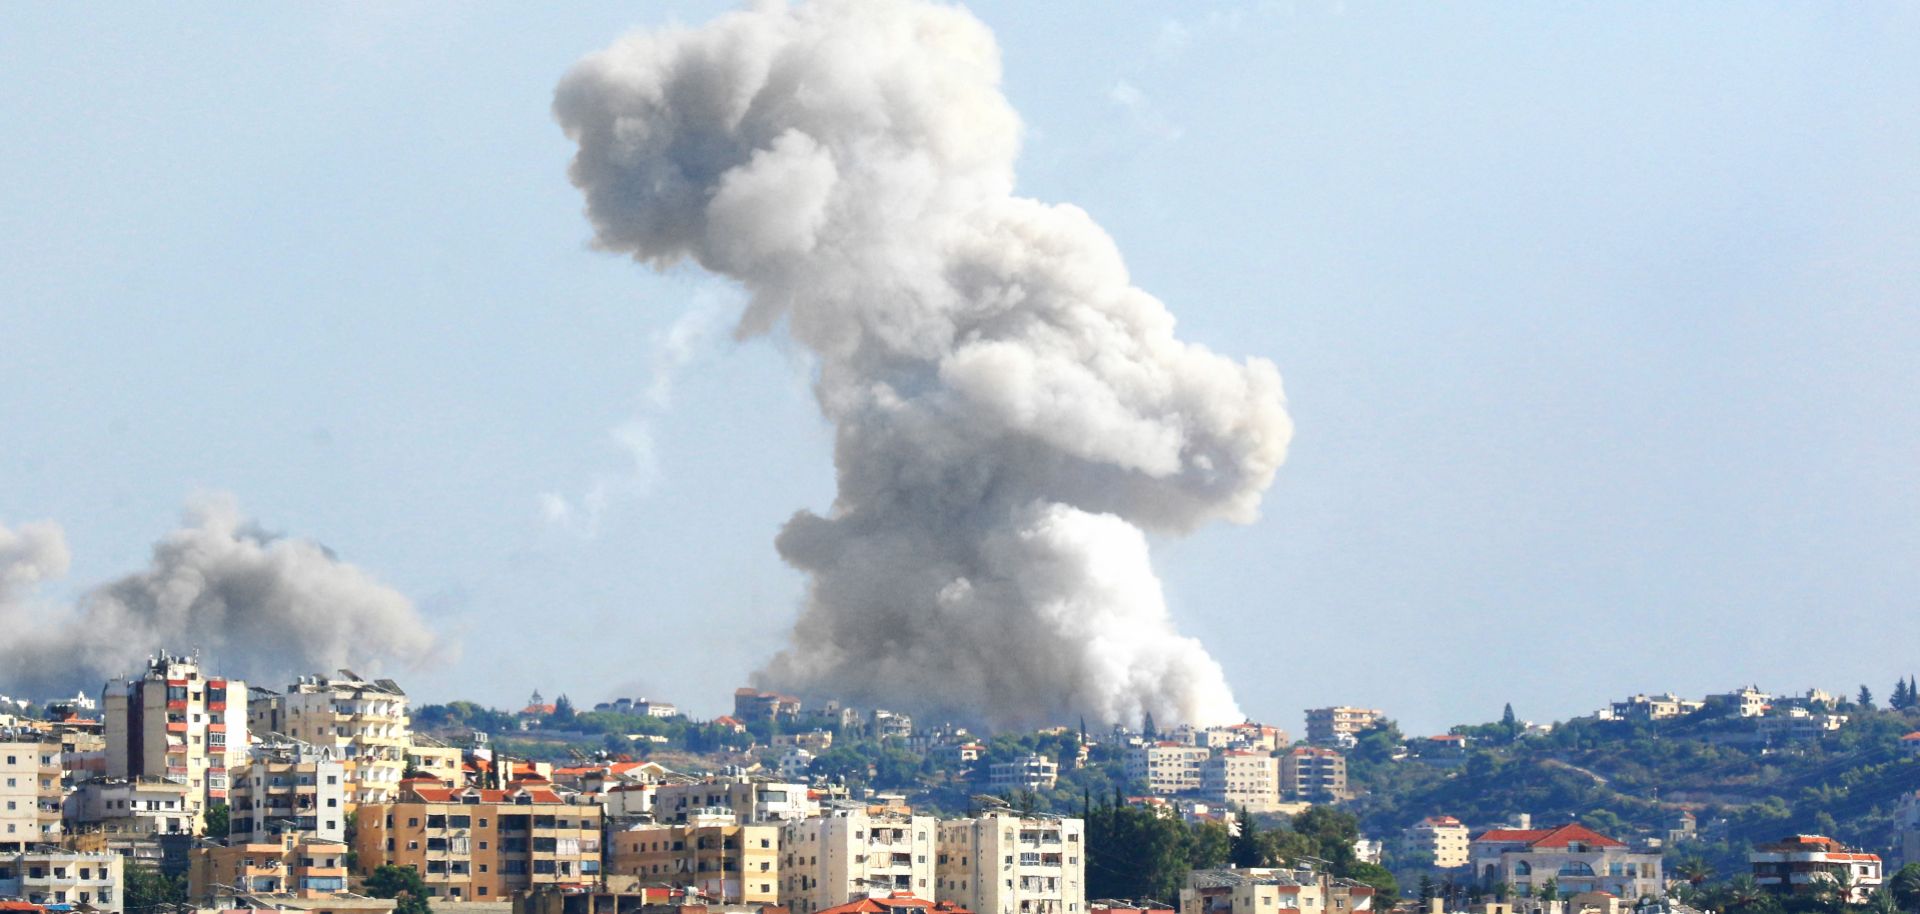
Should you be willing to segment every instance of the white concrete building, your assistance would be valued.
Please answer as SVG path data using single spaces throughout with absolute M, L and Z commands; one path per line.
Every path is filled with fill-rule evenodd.
M 282 743 L 256 747 L 248 764 L 234 770 L 230 804 L 230 834 L 236 843 L 276 843 L 289 832 L 324 841 L 345 843 L 349 791 L 346 768 L 338 758 L 336 747 L 318 747 L 301 743 Z
M 1003 809 L 987 812 L 976 818 L 949 820 L 938 824 L 935 900 L 950 901 L 978 914 L 1082 914 L 1086 911 L 1084 823 L 1079 818 L 1025 817 Z
M 1143 781 L 1151 793 L 1168 794 L 1199 790 L 1202 786 L 1202 767 L 1211 754 L 1210 749 L 1169 741 L 1160 741 L 1131 749 L 1127 757 L 1126 772 L 1130 781 Z
M 123 860 L 117 853 L 80 853 L 68 851 L 46 851 L 0 855 L 0 897 L 16 897 L 35 904 L 89 906 L 115 914 L 123 910 L 122 886 Z
M 227 801 L 229 770 L 245 762 L 248 744 L 246 684 L 205 673 L 194 658 L 156 655 L 140 677 L 108 682 L 103 694 L 107 754 L 105 775 L 115 778 L 163 778 L 188 784 L 198 805 L 194 812 L 197 820 L 206 803 Z
M 1008 761 L 992 763 L 989 767 L 987 787 L 994 792 L 1017 790 L 1037 791 L 1053 789 L 1057 785 L 1059 765 L 1044 755 L 1033 754 L 1021 756 Z
M 662 784 L 654 792 L 651 800 L 652 814 L 661 823 L 684 823 L 690 813 L 704 809 L 722 808 L 733 812 L 742 824 L 758 824 L 803 819 L 819 813 L 819 805 L 809 798 L 807 784 L 784 782 L 758 777 L 734 775 L 708 778 L 700 781 Z
M 33 730 L 0 731 L 0 851 L 23 851 L 40 842 L 58 842 L 62 834 L 62 772 L 59 742 Z
M 781 832 L 780 900 L 796 914 L 809 914 L 864 898 L 883 898 L 898 890 L 931 899 L 935 874 L 936 821 L 933 817 L 871 812 L 863 805 L 849 805 L 823 810 L 820 815 L 784 824 Z
M 810 773 L 810 767 L 815 757 L 814 753 L 797 745 L 789 745 L 780 752 L 776 760 L 776 767 L 781 778 L 790 782 L 805 783 Z
M 63 814 L 69 830 L 75 832 L 98 832 L 110 835 L 135 836 L 193 833 L 198 804 L 188 784 L 149 778 L 140 780 L 102 779 L 81 784 L 65 798 Z
M 1225 750 L 1207 759 L 1202 768 L 1202 792 L 1211 801 L 1232 809 L 1245 808 L 1252 813 L 1273 812 L 1281 802 L 1280 760 L 1267 752 L 1251 750 Z

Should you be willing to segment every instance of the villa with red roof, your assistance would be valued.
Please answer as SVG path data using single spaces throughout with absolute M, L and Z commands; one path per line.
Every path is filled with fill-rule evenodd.
M 1882 859 L 1877 855 L 1850 848 L 1833 839 L 1819 835 L 1792 835 L 1775 842 L 1757 845 L 1749 856 L 1754 882 L 1763 888 L 1779 894 L 1807 894 L 1823 886 L 1843 884 L 1848 887 L 1848 901 L 1853 904 L 1865 904 L 1883 882 Z
M 1904 753 L 1910 757 L 1920 757 L 1920 731 L 1916 731 L 1901 737 L 1900 745 Z
M 1622 898 L 1665 897 L 1660 854 L 1635 852 L 1627 844 L 1575 823 L 1540 829 L 1490 829 L 1475 837 L 1469 846 L 1472 870 L 1483 885 L 1506 884 L 1514 892 L 1537 890 L 1551 878 L 1563 896 L 1589 892 L 1606 892 Z

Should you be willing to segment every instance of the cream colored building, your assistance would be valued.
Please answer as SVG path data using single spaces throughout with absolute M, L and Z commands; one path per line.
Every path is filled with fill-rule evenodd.
M 1331 802 L 1349 799 L 1346 760 L 1340 753 L 1330 749 L 1303 746 L 1294 748 L 1280 755 L 1280 781 L 1283 798 L 1293 801 Z
M 1470 834 L 1468 828 L 1457 818 L 1442 815 L 1428 817 L 1404 830 L 1402 834 L 1403 847 L 1408 853 L 1431 855 L 1434 867 L 1445 868 L 1464 866 L 1469 863 Z
M 740 825 L 733 814 L 716 811 L 694 814 L 686 824 L 641 826 L 611 833 L 607 873 L 634 877 L 644 884 L 663 883 L 671 886 L 695 889 L 715 901 L 728 904 L 777 904 L 781 901 L 780 827 L 775 825 Z
M 1084 822 L 1078 818 L 1024 817 L 1010 811 L 995 810 L 974 818 L 949 820 L 938 823 L 935 899 L 949 901 L 978 914 L 1081 914 L 1086 911 Z
M 255 713 L 256 718 L 280 723 L 282 734 L 315 746 L 336 746 L 347 769 L 349 809 L 360 803 L 389 803 L 397 793 L 412 745 L 408 696 L 391 680 L 368 681 L 342 669 L 337 679 L 305 675 L 279 695 L 255 693 L 270 709 Z
M 1058 781 L 1059 765 L 1045 755 L 1028 754 L 1007 761 L 991 763 L 988 767 L 987 788 L 992 791 L 1026 790 L 1031 791 L 1054 789 Z
M 123 911 L 123 861 L 120 855 L 112 853 L 84 853 L 62 850 L 0 854 L 0 897 L 19 898 L 34 904 L 88 906 L 113 914 Z
M 108 682 L 103 694 L 107 751 L 106 776 L 116 778 L 160 778 L 188 784 L 194 801 L 195 832 L 206 804 L 227 801 L 230 771 L 247 760 L 248 739 L 245 683 L 205 673 L 194 658 L 156 655 L 140 677 Z
M 602 868 L 602 808 L 596 804 L 569 802 L 544 781 L 510 782 L 504 789 L 449 788 L 428 777 L 403 782 L 396 803 L 362 805 L 355 811 L 357 861 L 363 876 L 388 863 L 420 871 L 433 898 L 457 902 L 497 902 L 510 899 L 513 893 L 537 886 L 599 881 Z
M 864 898 L 883 898 L 894 891 L 905 891 L 924 898 L 933 898 L 937 826 L 935 818 L 890 812 L 874 813 L 863 804 L 848 804 L 824 810 L 820 815 L 785 823 L 781 831 L 782 901 L 797 914 L 809 914 Z
M 64 815 L 68 831 L 77 834 L 96 834 L 124 838 L 193 833 L 195 822 L 192 810 L 198 808 L 198 801 L 187 784 L 159 779 L 99 779 L 79 785 L 64 799 Z
M 347 845 L 308 839 L 289 832 L 272 841 L 258 842 L 231 841 L 193 849 L 188 872 L 188 901 L 204 905 L 240 892 L 269 897 L 280 895 L 301 899 L 325 899 L 347 890 Z
M 60 758 L 60 744 L 57 739 L 36 731 L 20 729 L 0 733 L 0 852 L 29 850 L 35 843 L 58 842 L 62 834 L 63 774 Z
M 1144 782 L 1149 791 L 1158 794 L 1171 794 L 1198 790 L 1203 786 L 1202 769 L 1211 752 L 1208 748 L 1171 741 L 1161 741 L 1137 747 L 1129 752 L 1126 764 L 1126 773 L 1129 781 Z
M 1281 802 L 1280 775 L 1280 760 L 1267 752 L 1251 750 L 1224 750 L 1208 759 L 1202 769 L 1202 792 L 1210 800 L 1232 809 L 1244 808 L 1254 813 L 1273 812 Z
M 1178 898 L 1179 914 L 1348 914 L 1352 912 L 1373 910 L 1375 890 L 1370 886 L 1350 880 L 1334 878 L 1311 870 L 1298 871 L 1267 868 L 1240 868 L 1192 871 Z
M 657 821 L 664 823 L 685 822 L 690 814 L 717 808 L 729 810 L 745 824 L 765 824 L 805 818 L 818 813 L 819 805 L 811 799 L 807 784 L 776 781 L 761 777 L 733 775 L 679 783 L 663 783 L 652 793 L 651 810 Z
M 1306 710 L 1308 742 L 1322 744 L 1346 743 L 1385 719 L 1381 710 L 1342 706 Z
M 348 786 L 345 767 L 335 756 L 335 748 L 285 742 L 255 747 L 249 763 L 235 770 L 230 795 L 230 835 L 234 841 L 257 842 L 277 841 L 282 834 L 293 833 L 319 841 L 344 842 L 346 838 Z

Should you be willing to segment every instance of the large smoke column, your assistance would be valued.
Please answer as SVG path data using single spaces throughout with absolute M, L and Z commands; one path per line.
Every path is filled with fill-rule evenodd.
M 1172 628 L 1141 528 L 1180 533 L 1210 520 L 1251 521 L 1291 436 L 1278 372 L 1264 359 L 1238 363 L 1174 337 L 1174 320 L 1159 301 L 1133 286 L 1113 242 L 1082 210 L 1013 196 L 1019 120 L 999 90 L 999 55 L 989 30 L 962 10 L 928 3 L 837 0 L 732 13 L 702 28 L 638 33 L 579 63 L 556 90 L 555 115 L 579 148 L 570 175 L 585 195 L 597 245 L 661 268 L 686 260 L 741 282 L 751 297 L 736 333 L 751 337 L 784 325 L 818 357 L 817 402 L 836 429 L 837 498 L 829 517 L 798 513 L 776 541 L 783 558 L 811 575 L 809 597 L 787 647 L 757 677 L 766 686 L 1001 725 L 1074 719 L 1218 723 L 1240 719 L 1222 670 L 1197 642 Z
M 0 681 L 33 697 L 97 691 L 104 680 L 138 673 L 146 657 L 157 650 L 199 650 L 204 660 L 224 674 L 267 685 L 279 685 L 297 674 L 349 668 L 368 675 L 398 667 L 416 668 L 440 656 L 438 641 L 406 598 L 311 541 L 273 537 L 242 517 L 230 499 L 208 498 L 190 505 L 183 526 L 155 543 L 149 567 L 88 591 L 74 606 L 35 600 L 34 587 L 65 575 L 71 558 L 60 526 L 44 522 L 0 527 Z

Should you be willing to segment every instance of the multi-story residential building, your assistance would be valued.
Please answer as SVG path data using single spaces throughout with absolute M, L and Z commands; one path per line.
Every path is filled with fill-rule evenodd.
M 1149 791 L 1158 794 L 1169 794 L 1200 790 L 1202 786 L 1202 767 L 1211 754 L 1210 749 L 1172 741 L 1158 741 L 1134 748 L 1127 754 L 1126 775 L 1130 781 L 1144 782 Z
M 1762 888 L 1780 894 L 1804 894 L 1838 886 L 1844 890 L 1847 904 L 1864 904 L 1883 883 L 1882 859 L 1877 855 L 1850 848 L 1831 838 L 1817 835 L 1793 835 L 1771 843 L 1756 845 L 1749 857 L 1754 882 Z
M 736 689 L 734 697 L 734 708 L 732 716 L 744 723 L 795 719 L 800 715 L 802 708 L 801 699 L 772 692 L 763 691 L 747 687 Z
M 336 758 L 334 747 L 316 747 L 306 743 L 281 742 L 255 747 L 247 764 L 234 770 L 230 792 L 230 836 L 235 842 L 260 843 L 278 840 L 283 833 L 294 832 L 320 841 L 343 842 L 346 837 L 348 791 L 345 766 Z
M 666 719 L 680 716 L 681 712 L 675 705 L 665 702 L 655 702 L 643 697 L 634 701 L 632 707 L 632 713 L 645 716 Z
M 907 740 L 911 738 L 913 731 L 912 717 L 904 713 L 880 709 L 875 709 L 870 718 L 872 736 L 878 739 L 892 739 Z
M 65 798 L 63 814 L 68 832 L 136 838 L 158 835 L 190 835 L 194 830 L 193 810 L 198 807 L 198 799 L 187 784 L 160 779 L 142 778 L 138 779 L 100 779 L 81 784 Z
M 1221 751 L 1207 760 L 1202 769 L 1202 792 L 1208 799 L 1230 809 L 1241 808 L 1257 813 L 1274 811 L 1281 801 L 1280 760 L 1269 753 L 1255 750 L 1230 749 Z
M 231 841 L 194 848 L 188 870 L 188 898 L 197 904 L 211 904 L 218 898 L 249 894 L 290 896 L 303 899 L 327 898 L 347 890 L 347 846 L 338 842 L 314 840 L 289 832 L 274 840 L 262 842 Z
M 1035 816 L 1027 818 L 1006 810 L 993 810 L 974 818 L 943 821 L 937 827 L 936 897 L 982 914 L 1081 914 L 1086 910 L 1084 823 L 1079 819 Z
M 0 853 L 26 850 L 36 843 L 57 842 L 62 835 L 63 777 L 59 742 L 45 734 L 30 730 L 0 731 Z
M 193 811 L 197 830 L 202 808 L 212 802 L 226 803 L 230 769 L 245 762 L 248 744 L 246 700 L 247 688 L 243 682 L 206 674 L 194 658 L 161 655 L 151 659 L 142 677 L 108 682 L 103 694 L 107 754 L 105 775 L 116 778 L 163 778 L 188 784 L 197 803 Z
M 258 689 L 255 700 L 266 703 L 266 711 L 252 713 L 257 718 L 279 723 L 281 734 L 318 746 L 334 746 L 347 768 L 348 808 L 363 802 L 384 803 L 394 798 L 407 764 L 407 754 L 412 745 L 407 695 L 393 680 L 366 681 L 343 669 L 337 678 L 305 675 L 277 696 Z
M 1179 895 L 1179 914 L 1342 914 L 1372 910 L 1375 891 L 1371 886 L 1349 880 L 1334 878 L 1310 869 L 1239 868 L 1192 871 Z
M 1030 754 L 1002 762 L 991 763 L 988 767 L 988 788 L 993 791 L 1024 790 L 1032 791 L 1053 789 L 1058 781 L 1059 765 L 1044 755 Z
M 1817 740 L 1836 734 L 1850 719 L 1849 715 L 1825 711 L 1815 711 L 1800 707 L 1789 707 L 1775 710 L 1753 721 L 1756 732 L 1761 739 L 1768 742 L 1804 742 Z
M 1707 695 L 1705 702 L 1706 706 L 1725 710 L 1729 715 L 1745 718 L 1755 718 L 1766 714 L 1770 707 L 1773 696 L 1759 690 L 1757 686 L 1744 686 L 1726 693 Z
M 1319 744 L 1349 744 L 1360 733 L 1373 727 L 1385 718 L 1381 710 L 1339 706 L 1306 710 L 1308 742 Z
M 788 745 L 777 755 L 775 767 L 780 777 L 787 782 L 805 782 L 809 775 L 815 756 L 813 752 L 796 745 Z
M 1552 878 L 1562 893 L 1607 892 L 1622 898 L 1665 897 L 1660 854 L 1635 852 L 1623 843 L 1575 823 L 1544 829 L 1492 829 L 1472 839 L 1469 854 L 1474 873 L 1483 885 L 1506 883 L 1513 891 L 1525 894 Z
M 1195 743 L 1216 750 L 1229 749 L 1258 751 L 1272 753 L 1288 745 L 1287 734 L 1283 729 L 1250 722 L 1213 727 L 1195 732 Z
M 497 901 L 532 886 L 597 880 L 601 871 L 602 808 L 596 804 L 569 803 L 546 782 L 509 782 L 504 789 L 450 788 L 429 777 L 403 781 L 395 802 L 362 804 L 356 812 L 355 850 L 361 871 L 368 874 L 384 863 L 412 867 L 421 873 L 432 896 L 459 901 Z
M 642 825 L 610 834 L 610 855 L 606 869 L 609 874 L 634 876 L 646 884 L 660 884 L 693 889 L 712 900 L 727 904 L 779 904 L 782 873 L 780 865 L 780 826 L 770 825 L 741 825 L 732 813 L 694 813 L 684 825 Z
M 1701 710 L 1707 703 L 1702 700 L 1680 698 L 1670 692 L 1660 695 L 1650 696 L 1643 694 L 1637 694 L 1624 701 L 1614 702 L 1611 706 L 1611 718 L 1618 720 L 1639 720 L 1656 721 L 1678 718 Z
M 423 734 L 413 733 L 405 750 L 405 771 L 436 778 L 448 786 L 464 786 L 463 772 L 464 752 L 458 747 L 445 745 Z
M 1336 802 L 1349 798 L 1346 761 L 1343 755 L 1333 749 L 1299 746 L 1280 755 L 1280 789 L 1284 799 L 1294 801 L 1321 802 Z
M 780 867 L 783 902 L 796 914 L 812 914 L 859 899 L 885 896 L 896 891 L 928 896 L 934 893 L 937 822 L 933 817 L 871 811 L 863 804 L 847 803 L 823 810 L 822 814 L 782 825 Z
M 763 778 L 741 775 L 727 775 L 692 782 L 663 784 L 652 795 L 652 810 L 656 820 L 665 823 L 686 822 L 688 814 L 705 809 L 722 808 L 735 813 L 745 824 L 760 824 L 805 818 L 818 812 L 818 804 L 810 800 L 807 786 L 803 783 L 778 782 Z
M 79 911 L 87 907 L 118 914 L 123 910 L 123 859 L 116 853 L 83 853 L 65 850 L 44 850 L 0 854 L 0 897 L 18 898 L 37 905 L 68 905 Z
M 1429 856 L 1434 867 L 1445 868 L 1464 866 L 1470 862 L 1470 836 L 1468 828 L 1459 820 L 1451 816 L 1430 816 L 1402 831 L 1402 847 L 1408 854 Z

